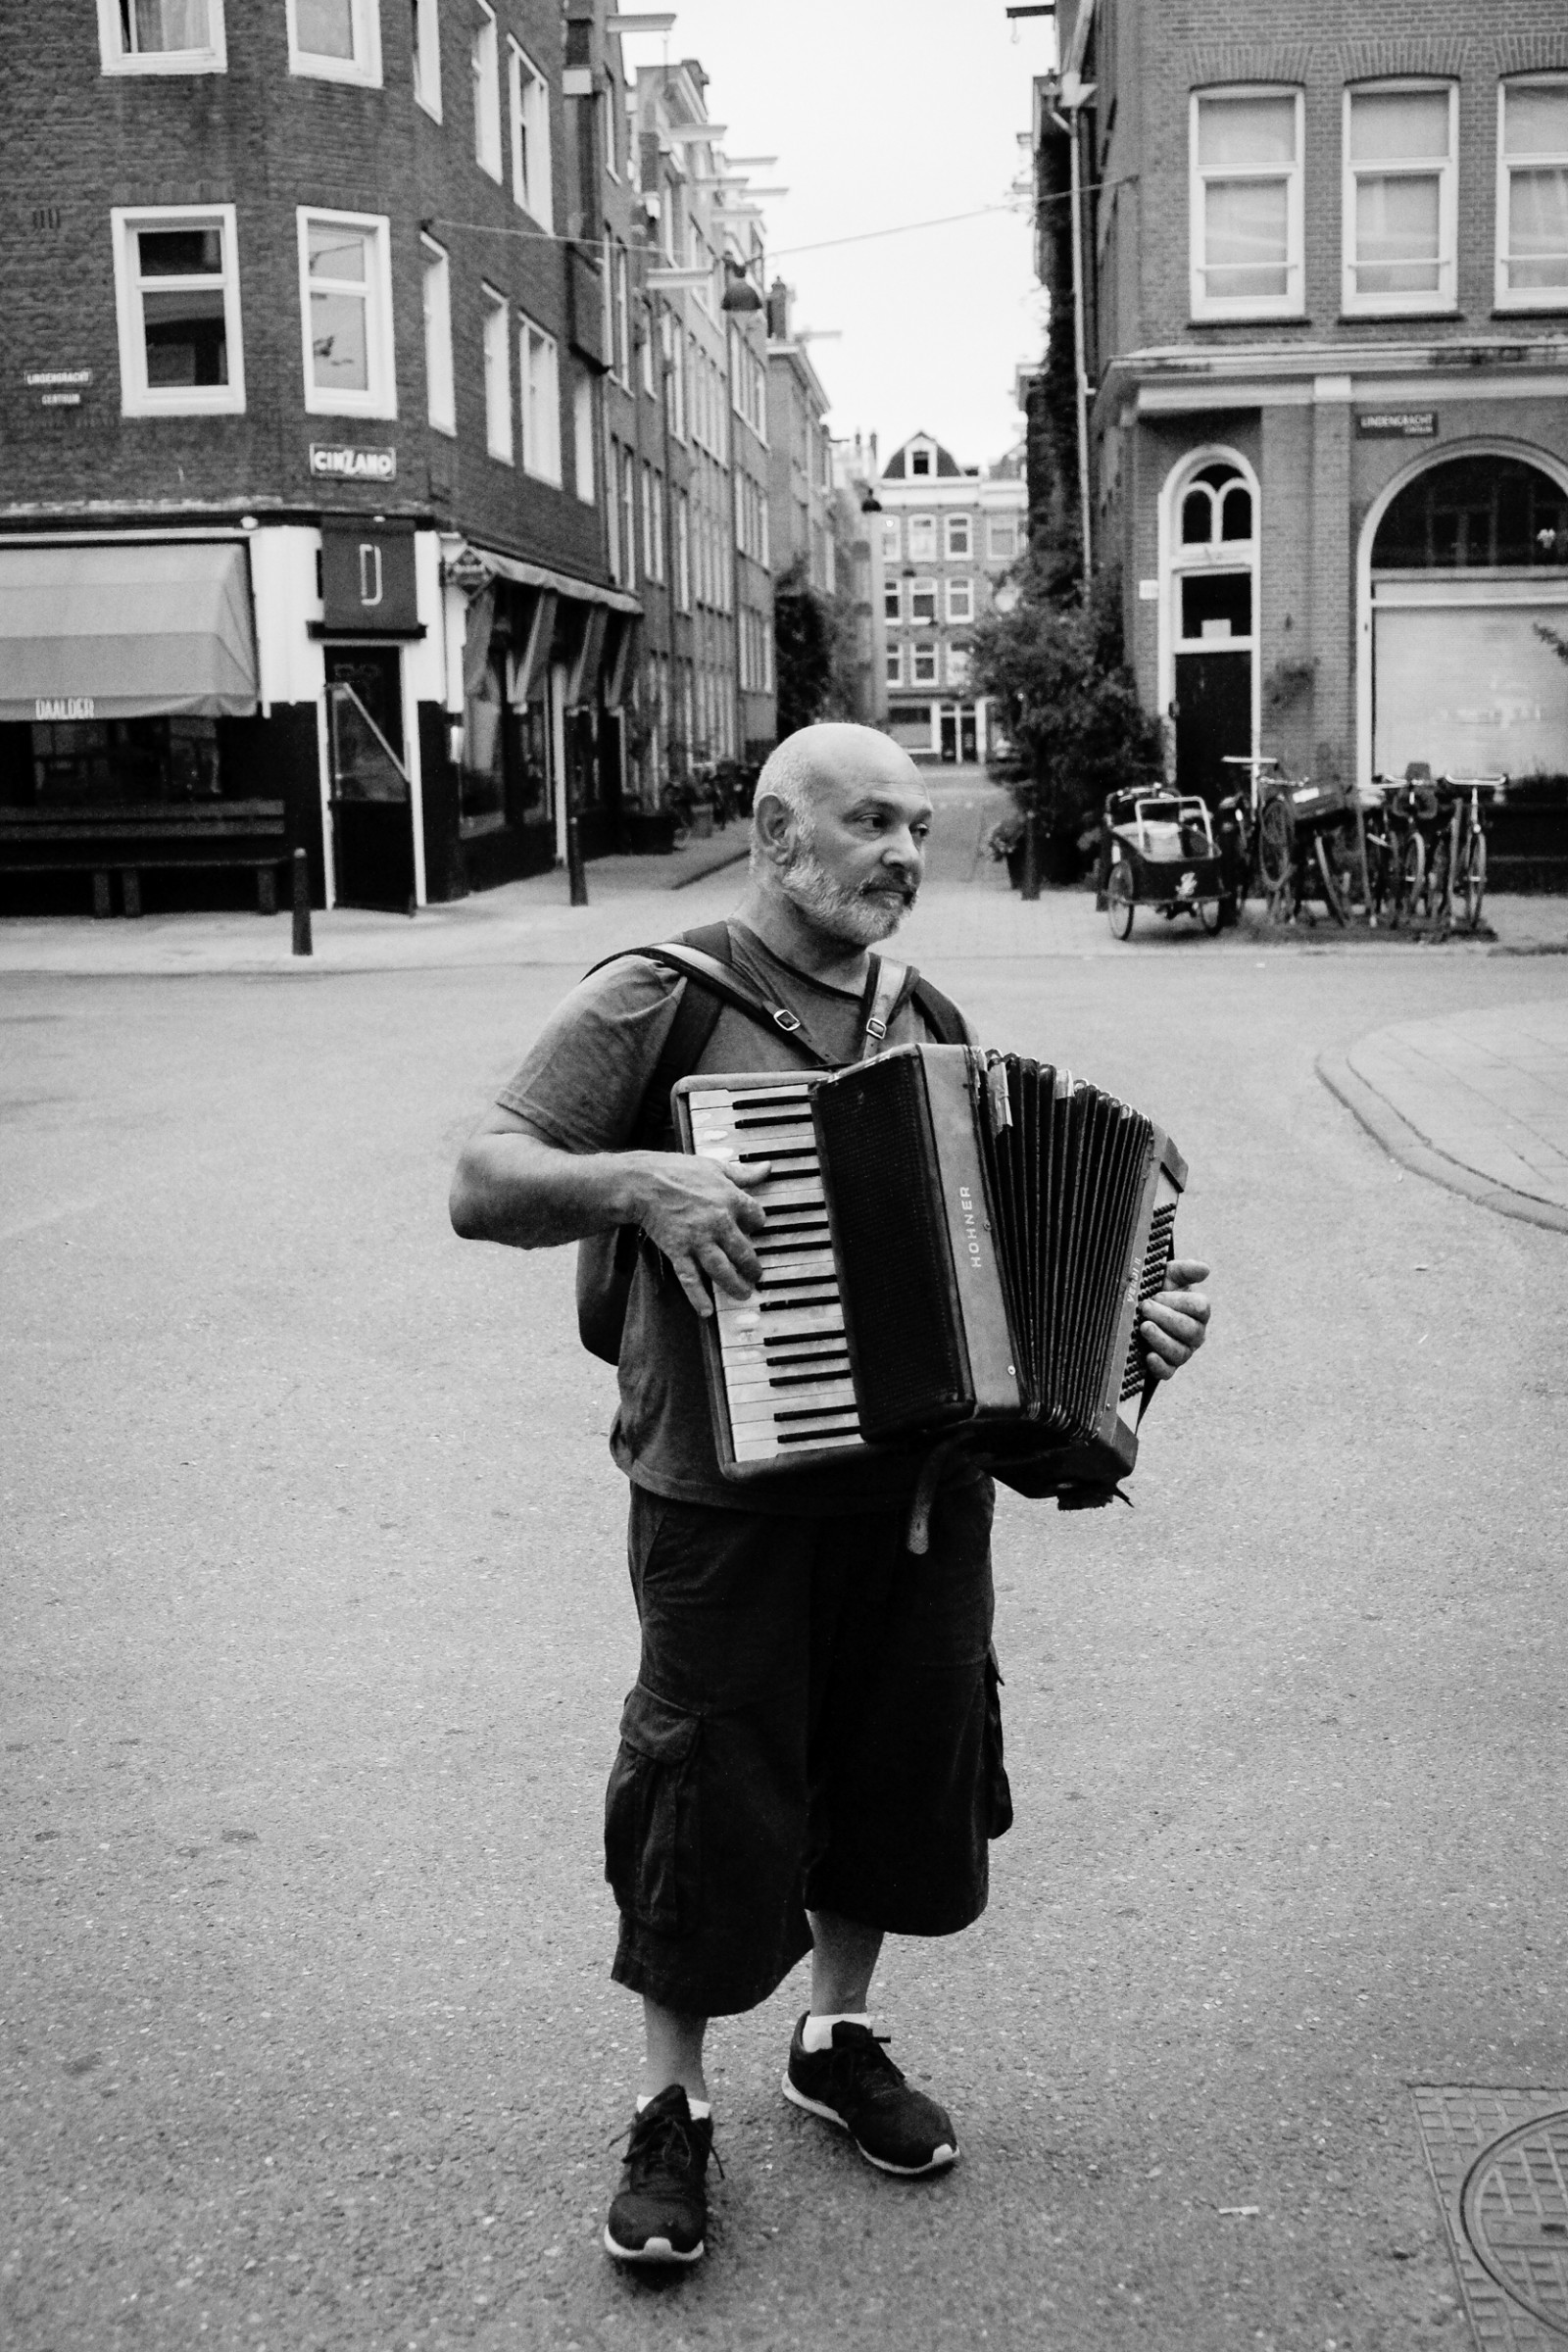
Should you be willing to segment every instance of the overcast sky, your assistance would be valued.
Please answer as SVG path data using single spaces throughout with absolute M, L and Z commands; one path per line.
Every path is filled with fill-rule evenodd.
M 1031 270 L 1027 206 L 1007 193 L 1028 164 L 1016 136 L 1029 128 L 1031 78 L 1054 60 L 1050 19 L 1022 20 L 1016 44 L 1002 0 L 684 0 L 666 45 L 671 61 L 695 56 L 709 73 L 709 114 L 727 128 L 731 156 L 778 155 L 778 167 L 752 174 L 760 185 L 786 184 L 791 194 L 764 204 L 768 263 L 796 288 L 795 325 L 842 330 L 840 339 L 810 345 L 812 361 L 831 398 L 830 428 L 837 436 L 877 430 L 883 459 L 913 431 L 929 430 L 968 466 L 999 458 L 1022 433 L 1011 393 L 1014 365 L 1041 357 L 1045 303 Z M 810 252 L 791 249 L 1010 202 L 1014 208 L 951 225 Z M 626 39 L 627 68 L 661 63 L 667 41 L 652 34 Z

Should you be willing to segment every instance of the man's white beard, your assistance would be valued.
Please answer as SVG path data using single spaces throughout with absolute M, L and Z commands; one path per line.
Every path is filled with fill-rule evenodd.
M 915 893 L 911 890 L 905 896 L 886 889 L 853 889 L 833 880 L 808 840 L 801 840 L 778 877 L 785 892 L 819 929 L 851 946 L 869 947 L 889 937 L 912 906 Z

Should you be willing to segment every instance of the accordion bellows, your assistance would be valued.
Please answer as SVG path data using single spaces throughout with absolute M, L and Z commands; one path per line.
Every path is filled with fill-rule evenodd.
M 1161 1288 L 1186 1166 L 1167 1136 L 1136 1109 L 1050 1065 L 953 1046 L 904 1047 L 832 1076 L 696 1077 L 676 1087 L 677 1130 L 687 1150 L 771 1161 L 757 1195 L 768 1211 L 761 1288 L 741 1307 L 721 1298 L 704 1337 L 719 1464 L 733 1478 L 851 1457 L 868 1446 L 910 1447 L 965 1436 L 1010 1485 L 1037 1494 L 1116 1482 L 1133 1464 L 1145 1383 L 1135 1335 L 1139 1303 Z

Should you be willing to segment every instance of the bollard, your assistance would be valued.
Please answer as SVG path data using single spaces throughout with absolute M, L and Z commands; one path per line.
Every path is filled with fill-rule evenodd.
M 566 857 L 569 902 L 572 906 L 586 906 L 589 903 L 585 866 L 581 851 L 579 821 L 575 806 L 568 807 L 566 826 Z
M 292 954 L 307 956 L 313 955 L 312 920 L 308 853 L 302 848 L 296 848 L 292 854 Z
M 1026 809 L 1025 816 L 1022 868 L 1020 883 L 1020 898 L 1024 901 L 1033 902 L 1039 900 L 1041 893 L 1040 867 L 1036 813 L 1032 806 Z

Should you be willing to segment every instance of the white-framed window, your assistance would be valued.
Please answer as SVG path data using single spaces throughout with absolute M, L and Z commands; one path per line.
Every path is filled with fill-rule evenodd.
M 478 0 L 480 22 L 471 35 L 470 60 L 473 108 L 474 158 L 480 169 L 499 182 L 503 177 L 502 161 L 501 106 L 498 32 L 494 14 L 484 0 Z
M 1344 97 L 1344 311 L 1348 315 L 1452 310 L 1455 306 L 1457 84 L 1403 82 L 1348 88 Z
M 900 583 L 897 578 L 885 579 L 884 590 L 884 611 L 886 620 L 897 623 L 901 617 L 901 592 Z
M 946 518 L 945 533 L 945 551 L 948 561 L 968 561 L 972 551 L 971 517 L 967 514 L 951 514 Z
M 621 513 L 621 533 L 625 556 L 625 587 L 635 590 L 637 575 L 636 553 L 636 461 L 632 451 L 621 451 L 619 494 Z
M 631 321 L 629 280 L 629 258 L 625 244 L 617 239 L 611 248 L 613 271 L 615 373 L 623 388 L 631 390 Z
M 525 471 L 559 487 L 562 481 L 561 408 L 558 344 L 554 338 L 525 318 L 519 329 L 519 344 L 522 407 L 522 461 Z
M 508 68 L 513 199 L 547 231 L 553 230 L 553 181 L 549 84 L 516 41 L 508 39 Z
M 937 680 L 937 648 L 935 643 L 916 642 L 912 648 L 911 681 L 915 684 L 935 684 Z
M 898 562 L 902 553 L 902 528 L 900 519 L 897 515 L 885 514 L 882 524 L 884 562 Z
M 1190 241 L 1192 318 L 1196 319 L 1301 315 L 1304 306 L 1302 165 L 1304 97 L 1299 89 L 1240 86 L 1193 92 L 1191 117 Z
M 220 73 L 226 71 L 223 0 L 98 0 L 98 22 L 102 71 L 106 74 L 150 74 Z
M 612 581 L 618 586 L 625 586 L 622 551 L 620 541 L 619 502 L 616 487 L 618 481 L 619 444 L 612 438 L 609 438 L 606 458 L 607 498 L 606 503 L 609 565 Z
M 909 560 L 914 563 L 928 563 L 937 560 L 936 518 L 928 514 L 910 515 L 907 522 L 907 551 Z
M 917 579 L 911 582 L 909 587 L 910 618 L 912 624 L 918 626 L 934 626 L 937 619 L 937 582 L 932 578 Z
M 970 670 L 970 648 L 950 645 L 946 650 L 945 663 L 946 669 L 946 682 L 953 687 L 963 687 L 968 685 Z
M 380 86 L 382 76 L 380 46 L 379 0 L 285 0 L 291 74 Z
M 304 351 L 305 404 L 309 413 L 389 417 L 397 415 L 388 220 L 384 218 L 301 208 L 297 212 Z
M 954 577 L 947 580 L 947 618 L 950 623 L 967 623 L 974 617 L 972 579 L 968 577 Z
M 643 485 L 644 568 L 648 576 L 657 583 L 664 578 L 664 539 L 662 521 L 662 479 L 648 463 L 643 466 Z
M 412 0 L 412 65 L 414 93 L 417 103 L 438 122 L 442 116 L 438 0 Z
M 448 254 L 429 237 L 421 235 L 423 317 L 428 420 L 433 427 L 451 435 L 457 431 L 451 323 L 450 263 Z
M 245 407 L 235 207 L 113 208 L 111 211 L 123 415 L 132 416 L 241 413 Z
M 903 647 L 896 643 L 888 646 L 886 650 L 886 680 L 889 685 L 898 686 L 903 684 Z
M 1496 305 L 1508 309 L 1568 309 L 1568 74 L 1505 81 L 1499 84 L 1496 287 Z
M 656 389 L 653 327 L 651 317 L 645 304 L 640 308 L 638 318 L 638 340 L 641 387 L 646 396 L 655 397 Z
M 483 308 L 482 336 L 487 452 L 491 458 L 508 465 L 514 464 L 511 365 L 511 311 L 506 298 L 486 284 L 481 289 Z
M 992 561 L 1013 561 L 1017 552 L 1017 528 L 1015 519 L 1010 516 L 991 517 L 988 526 L 988 555 Z
M 675 592 L 677 609 L 685 613 L 691 611 L 691 564 L 689 500 L 686 493 L 677 493 L 675 507 Z
M 936 471 L 936 455 L 934 445 L 928 441 L 917 441 L 910 445 L 907 455 L 907 464 L 909 475 L 916 478 L 928 478 L 934 476 Z
M 573 388 L 574 491 L 578 499 L 588 505 L 594 504 L 596 492 L 595 473 L 595 408 L 592 379 L 586 372 L 578 371 Z M 618 569 L 618 558 L 611 568 Z

